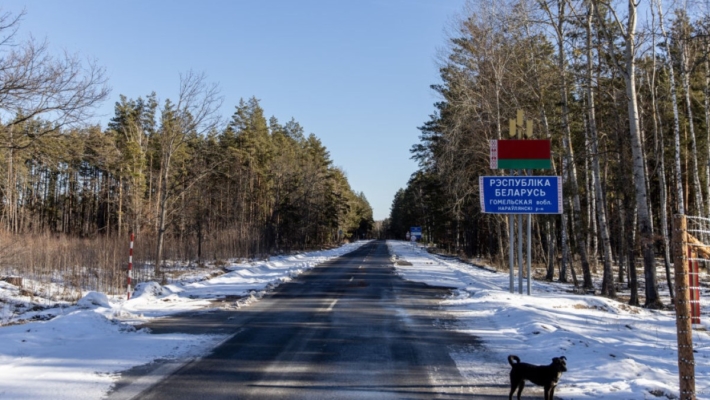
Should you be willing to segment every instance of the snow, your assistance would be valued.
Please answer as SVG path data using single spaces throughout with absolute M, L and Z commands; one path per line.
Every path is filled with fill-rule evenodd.
M 677 350 L 675 316 L 673 312 L 643 309 L 601 297 L 566 293 L 570 285 L 533 281 L 531 296 L 509 293 L 509 275 L 430 254 L 424 248 L 405 242 L 389 241 L 388 245 L 400 275 L 406 279 L 455 288 L 453 295 L 443 301 L 442 308 L 458 318 L 456 329 L 480 337 L 486 349 L 484 355 L 472 351 L 460 351 L 451 355 L 462 373 L 472 380 L 502 385 L 509 385 L 507 355 L 517 354 L 522 361 L 535 364 L 549 364 L 553 357 L 566 356 L 568 372 L 564 373 L 554 395 L 564 399 L 631 399 L 678 398 Z M 700 329 L 694 331 L 695 366 L 697 399 L 710 399 L 710 340 L 707 311 L 710 302 L 706 296 L 701 298 L 701 309 L 705 311 Z M 528 384 L 524 394 L 536 390 Z
M 678 384 L 675 319 L 672 312 L 648 310 L 623 304 L 606 298 L 568 293 L 569 284 L 532 282 L 533 296 L 508 293 L 508 275 L 428 253 L 424 248 L 408 242 L 387 241 L 398 272 L 405 279 L 452 288 L 452 295 L 442 301 L 442 311 L 457 316 L 457 325 L 447 327 L 479 337 L 485 346 L 453 350 L 451 354 L 463 375 L 478 384 L 508 385 L 508 354 L 516 354 L 525 362 L 548 365 L 552 357 L 566 356 L 568 371 L 562 377 L 555 395 L 564 399 L 629 399 L 674 398 L 678 396 Z M 189 359 L 201 356 L 223 340 L 226 336 L 171 334 L 152 335 L 136 325 L 173 313 L 214 307 L 213 300 L 238 297 L 237 306 L 244 306 L 259 299 L 266 291 L 325 261 L 353 250 L 367 242 L 357 242 L 336 249 L 227 265 L 225 273 L 216 276 L 214 269 L 182 276 L 179 280 L 163 286 L 153 282 L 139 284 L 130 300 L 88 291 L 75 305 L 38 298 L 0 280 L 0 376 L 0 399 L 95 399 L 103 397 L 117 380 L 121 371 L 159 359 Z M 709 317 L 704 313 L 702 328 L 694 331 L 697 399 L 710 399 L 710 336 L 707 331 Z M 541 394 L 538 388 L 528 385 L 523 395 Z M 702 306 L 705 313 L 710 305 L 705 295 Z
M 215 273 L 210 271 L 182 277 L 180 281 L 164 286 L 151 282 L 138 284 L 131 299 L 126 301 L 125 296 L 110 298 L 102 293 L 88 292 L 74 305 L 64 302 L 57 302 L 31 295 L 6 282 L 0 281 L 0 384 L 0 399 L 52 400 L 92 400 L 104 397 L 118 378 L 120 372 L 159 359 L 189 359 L 201 356 L 224 340 L 226 336 L 208 335 L 166 334 L 156 335 L 134 328 L 137 324 L 174 313 L 214 307 L 211 301 L 229 296 L 242 296 L 241 306 L 256 300 L 269 288 L 288 280 L 314 266 L 354 250 L 368 242 L 358 242 L 335 249 L 289 256 L 273 257 L 269 260 L 226 265 L 227 272 L 215 278 L 205 279 Z M 36 285 L 32 282 L 27 282 L 28 288 Z

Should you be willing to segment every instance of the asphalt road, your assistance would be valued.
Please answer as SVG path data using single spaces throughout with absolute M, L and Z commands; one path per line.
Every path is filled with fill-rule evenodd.
M 162 320 L 149 326 L 155 334 L 171 332 L 207 333 L 235 333 L 208 355 L 183 365 L 167 363 L 141 367 L 127 373 L 109 398 L 166 399 L 399 399 L 499 399 L 500 395 L 486 395 L 483 389 L 463 380 L 449 354 L 450 349 L 468 349 L 479 345 L 476 338 L 443 328 L 449 321 L 437 310 L 436 302 L 449 290 L 406 281 L 396 275 L 384 242 L 373 242 L 339 259 L 318 266 L 290 282 L 283 284 L 254 304 L 237 311 L 218 311 L 189 314 Z

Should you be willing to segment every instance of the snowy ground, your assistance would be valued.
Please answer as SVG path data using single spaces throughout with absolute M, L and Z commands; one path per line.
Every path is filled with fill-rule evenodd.
M 181 276 L 180 282 L 162 287 L 155 283 L 140 284 L 130 301 L 126 301 L 124 296 L 110 299 L 100 293 L 90 292 L 75 305 L 51 302 L 36 292 L 29 293 L 0 280 L 0 399 L 47 400 L 95 400 L 105 396 L 117 379 L 118 372 L 159 359 L 178 359 L 198 357 L 226 338 L 219 336 L 172 334 L 152 335 L 144 331 L 135 329 L 134 325 L 177 312 L 199 309 L 211 306 L 211 300 L 232 296 L 243 296 L 236 305 L 243 306 L 257 300 L 268 289 L 328 260 L 354 250 L 368 242 L 357 242 L 336 249 L 282 257 L 273 257 L 268 261 L 232 264 L 225 267 L 230 271 L 209 280 L 216 270 L 205 269 L 202 273 Z M 56 292 L 56 288 L 47 288 L 43 293 Z M 31 281 L 26 286 L 35 287 Z
M 639 399 L 678 398 L 678 376 L 675 313 L 633 307 L 601 297 L 568 294 L 569 285 L 541 282 L 532 282 L 532 296 L 509 293 L 509 277 L 507 273 L 494 272 L 429 254 L 424 249 L 405 242 L 388 242 L 390 252 L 398 256 L 398 271 L 404 278 L 436 285 L 455 287 L 454 295 L 443 302 L 444 309 L 456 316 L 459 322 L 455 329 L 483 338 L 486 353 L 463 352 L 452 355 L 462 373 L 473 380 L 508 385 L 509 366 L 506 359 L 509 354 L 518 355 L 522 361 L 537 364 L 549 364 L 552 357 L 566 356 L 568 372 L 563 375 L 555 395 L 564 399 Z M 707 314 L 710 303 L 707 292 L 702 296 L 703 326 L 694 333 L 697 399 L 710 399 L 710 335 L 707 330 L 710 325 Z M 524 394 L 536 390 L 527 384 Z
M 516 354 L 525 362 L 547 365 L 552 357 L 566 355 L 569 370 L 562 378 L 556 394 L 562 399 L 630 399 L 673 398 L 678 395 L 675 326 L 672 313 L 634 308 L 601 297 L 573 295 L 566 292 L 569 286 L 552 283 L 533 282 L 533 297 L 508 293 L 508 276 L 433 255 L 410 243 L 389 241 L 388 245 L 401 275 L 406 279 L 455 288 L 452 296 L 442 303 L 443 310 L 457 316 L 458 324 L 450 328 L 476 335 L 484 341 L 487 350 L 460 351 L 452 355 L 463 374 L 473 381 L 507 386 L 509 367 L 506 360 L 507 354 Z M 227 273 L 208 279 L 214 271 L 180 278 L 180 282 L 162 287 L 154 283 L 141 285 L 131 300 L 107 297 L 99 293 L 89 293 L 76 305 L 54 303 L 0 281 L 0 399 L 98 399 L 105 395 L 117 378 L 120 371 L 158 359 L 197 357 L 224 339 L 218 336 L 172 335 L 153 335 L 133 328 L 138 323 L 177 312 L 209 307 L 214 298 L 241 295 L 240 306 L 259 299 L 264 291 L 322 262 L 353 250 L 366 242 L 360 242 L 332 250 L 275 258 L 265 261 L 229 265 Z M 694 338 L 698 399 L 710 399 L 710 336 L 707 331 L 695 331 Z M 710 304 L 705 295 L 702 306 L 705 314 Z M 541 393 L 529 385 L 525 394 Z

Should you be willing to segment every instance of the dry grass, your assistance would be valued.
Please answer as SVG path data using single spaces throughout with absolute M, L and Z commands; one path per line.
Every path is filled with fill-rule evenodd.
M 104 238 L 88 239 L 69 238 L 64 236 L 48 235 L 10 235 L 6 233 L 0 233 L 0 276 L 18 276 L 23 278 L 23 286 L 33 285 L 46 286 L 53 284 L 64 289 L 53 292 L 51 297 L 66 299 L 80 296 L 83 290 L 95 290 L 113 294 L 121 287 L 125 285 L 126 268 L 128 257 L 127 247 L 127 242 L 122 245 L 118 241 Z
M 47 287 L 54 287 L 53 292 L 47 297 L 59 300 L 76 300 L 85 292 L 91 290 L 113 295 L 120 295 L 126 292 L 130 242 L 126 234 L 122 238 L 101 236 L 90 238 L 78 238 L 54 234 L 15 235 L 0 231 L 0 278 L 21 277 L 23 289 L 31 292 L 48 291 Z M 213 234 L 202 241 L 202 258 L 198 259 L 198 243 L 194 237 L 180 238 L 166 236 L 163 254 L 164 263 L 160 276 L 155 277 L 155 251 L 157 244 L 155 236 L 147 234 L 135 235 L 133 255 L 133 284 L 152 280 L 163 281 L 174 279 L 187 269 L 204 268 L 209 260 L 215 266 L 226 265 L 228 259 L 255 256 L 263 253 L 263 247 L 255 239 L 244 237 L 252 233 L 233 230 Z

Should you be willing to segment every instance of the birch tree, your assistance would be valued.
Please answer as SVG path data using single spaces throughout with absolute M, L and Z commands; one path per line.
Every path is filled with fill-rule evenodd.
M 637 211 L 639 236 L 644 265 L 645 288 L 646 299 L 645 306 L 651 308 L 659 308 L 663 306 L 659 296 L 656 277 L 653 243 L 653 236 L 646 184 L 646 172 L 644 162 L 642 136 L 640 130 L 636 83 L 636 45 L 637 14 L 638 4 L 633 0 L 628 0 L 628 13 L 624 22 L 610 3 L 599 0 L 595 0 L 595 13 L 601 30 L 607 38 L 610 55 L 615 53 L 614 39 L 611 28 L 607 26 L 606 16 L 602 14 L 599 6 L 603 5 L 605 10 L 609 11 L 616 29 L 621 35 L 624 42 L 624 49 L 621 61 L 614 59 L 614 63 L 624 80 L 625 86 L 630 137 L 631 141 L 633 176 Z
M 665 66 L 668 70 L 669 76 L 669 90 L 671 97 L 671 104 L 673 111 L 673 126 L 674 148 L 674 175 L 676 184 L 677 198 L 677 208 L 679 214 L 685 214 L 684 194 L 681 164 L 681 159 L 680 128 L 678 104 L 677 98 L 675 78 L 675 73 L 672 61 L 668 34 L 664 27 L 664 17 L 661 0 L 653 0 L 658 10 L 659 25 L 663 38 L 663 43 L 666 51 Z
M 658 164 L 656 169 L 660 188 L 659 205 L 661 224 L 661 230 L 663 242 L 663 249 L 664 263 L 669 292 L 671 299 L 674 299 L 674 291 L 671 276 L 670 239 L 668 228 L 669 221 L 668 216 L 668 208 L 665 157 L 665 148 L 663 138 L 659 128 L 660 118 L 656 93 L 658 88 L 656 81 L 657 75 L 656 56 L 656 52 L 652 52 L 652 60 L 651 75 L 649 81 L 649 90 L 651 98 L 652 120 L 656 158 Z M 656 19 L 655 7 L 651 7 L 651 12 L 653 24 L 652 35 L 652 47 L 656 49 L 656 33 L 655 29 Z
M 596 213 L 602 244 L 602 248 L 604 259 L 602 290 L 602 294 L 612 297 L 616 296 L 615 286 L 613 281 L 612 258 L 612 254 L 609 231 L 607 220 L 607 210 L 602 196 L 601 175 L 599 156 L 598 134 L 596 121 L 593 70 L 592 23 L 595 5 L 593 1 L 587 1 L 587 11 L 585 17 L 587 63 L 586 76 L 587 113 L 589 137 L 590 137 L 592 172 L 593 185 L 595 189 Z

